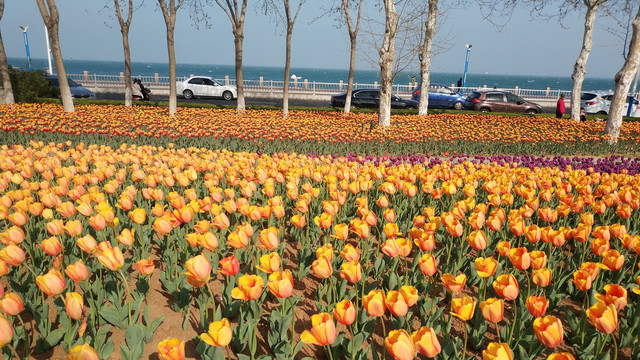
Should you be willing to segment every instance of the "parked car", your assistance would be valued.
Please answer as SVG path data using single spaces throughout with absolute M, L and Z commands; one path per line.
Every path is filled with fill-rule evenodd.
M 88 89 L 81 86 L 81 84 L 77 83 L 68 77 L 67 80 L 70 88 L 71 96 L 75 99 L 96 99 L 96 96 L 94 92 Z M 51 81 L 53 85 L 59 88 L 59 82 L 57 73 L 52 75 L 45 75 Z
M 428 105 L 429 108 L 452 108 L 458 110 L 463 108 L 465 97 L 459 94 L 448 87 L 440 84 L 429 84 Z M 412 95 L 412 99 L 418 102 L 421 90 L 421 86 L 417 86 Z
M 640 117 L 640 102 L 637 98 L 630 96 L 628 96 L 625 103 L 626 105 L 624 114 L 626 115 L 627 114 L 627 110 L 631 101 L 633 101 L 630 116 L 633 117 Z M 613 94 L 606 94 L 608 95 L 603 95 L 602 97 L 607 103 L 607 113 L 609 110 L 610 106 L 612 98 L 613 98 Z
M 237 98 L 237 90 L 235 86 L 221 84 L 213 78 L 204 76 L 194 76 L 182 81 L 177 81 L 177 93 L 182 95 L 186 99 L 191 99 L 195 97 L 222 97 L 223 99 L 228 101 Z
M 584 109 L 586 114 L 600 114 L 605 115 L 608 113 L 609 103 L 604 97 L 612 97 L 613 93 L 609 91 L 604 92 L 596 91 L 591 92 L 585 92 L 581 93 L 581 101 L 580 106 Z
M 531 114 L 541 113 L 542 109 L 540 105 L 532 102 L 527 101 L 520 97 L 512 93 L 504 91 L 492 89 L 473 91 L 465 100 L 464 106 L 465 108 L 483 112 L 521 112 Z
M 356 89 L 352 91 L 351 106 L 365 108 L 367 107 L 372 108 L 378 107 L 379 105 L 380 89 Z M 410 99 L 403 99 L 393 94 L 391 96 L 391 107 L 395 109 L 401 109 L 412 108 L 417 109 L 418 105 L 418 102 Z M 331 97 L 330 105 L 333 107 L 343 107 L 345 104 L 346 96 L 346 92 L 341 94 L 333 95 Z

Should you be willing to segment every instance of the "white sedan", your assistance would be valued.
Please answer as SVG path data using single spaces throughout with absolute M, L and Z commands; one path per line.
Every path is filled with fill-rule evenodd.
M 217 81 L 210 77 L 200 76 L 195 76 L 182 81 L 177 81 L 177 93 L 182 95 L 185 99 L 191 99 L 195 97 L 222 97 L 223 99 L 228 101 L 237 98 L 237 90 L 235 86 L 223 85 Z

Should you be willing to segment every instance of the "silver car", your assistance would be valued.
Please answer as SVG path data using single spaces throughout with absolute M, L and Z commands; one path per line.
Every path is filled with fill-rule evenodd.
M 605 115 L 608 113 L 609 105 L 609 101 L 606 100 L 605 97 L 613 94 L 610 92 L 583 92 L 581 95 L 581 101 L 580 106 L 584 109 L 586 114 L 600 114 Z
M 631 98 L 633 101 L 631 108 L 630 117 L 640 117 L 640 103 L 638 99 L 634 97 L 628 96 L 625 103 L 624 115 L 626 116 L 628 109 Z M 605 100 L 607 103 L 607 109 L 609 109 L 613 95 L 614 94 L 610 94 L 602 96 Z
M 235 86 L 227 85 L 223 85 L 211 77 L 199 76 L 195 76 L 182 81 L 177 81 L 177 93 L 182 95 L 186 99 L 191 99 L 195 97 L 220 97 L 228 101 L 237 98 L 237 90 Z

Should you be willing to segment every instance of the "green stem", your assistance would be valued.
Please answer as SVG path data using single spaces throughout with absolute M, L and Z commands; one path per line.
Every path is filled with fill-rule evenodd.
M 128 283 L 121 269 L 118 269 L 118 272 L 122 278 L 125 285 L 126 295 L 125 301 L 127 302 L 128 308 L 128 324 L 130 325 L 132 324 L 131 315 L 131 302 L 129 301 L 130 291 Z
M 289 301 L 291 306 L 292 320 L 292 322 L 290 326 L 290 340 L 292 345 L 290 350 L 290 354 L 289 358 L 293 360 L 293 355 L 294 357 L 293 351 L 295 347 L 293 344 L 294 339 L 295 319 L 295 312 L 294 305 L 290 298 L 286 298 L 284 302 Z
M 216 313 L 217 311 L 215 301 L 215 297 L 213 292 L 209 285 L 209 283 L 207 283 L 207 288 L 209 292 L 211 298 L 213 314 L 213 319 L 215 322 L 216 318 Z
M 496 328 L 497 340 L 498 338 L 498 343 L 501 343 L 501 338 L 499 329 L 498 324 L 499 323 L 494 323 Z M 530 351 L 529 352 L 530 354 Z
M 514 313 L 514 317 L 510 331 L 509 339 L 508 343 L 510 347 L 513 337 L 514 330 L 516 325 L 517 315 L 517 300 L 518 299 L 514 300 L 514 307 L 513 305 Z
M 354 343 L 355 343 L 353 339 L 354 339 L 354 335 L 352 327 L 349 324 L 347 327 L 351 335 L 350 348 L 351 348 L 350 353 L 350 359 L 353 360 L 354 358 Z
M 381 315 L 380 317 L 382 325 L 383 333 L 383 334 L 382 338 L 385 339 L 387 334 L 385 326 L 383 317 Z M 382 359 L 384 360 L 386 358 L 385 353 L 386 352 L 382 351 L 383 356 Z
M 463 348 L 461 354 L 461 360 L 464 360 L 465 358 L 466 350 L 467 346 L 468 336 L 466 326 L 466 322 L 464 322 L 464 343 Z
M 25 325 L 20 315 L 18 313 L 17 317 L 23 329 L 25 336 L 25 349 L 24 358 L 26 359 L 30 358 L 28 356 L 30 347 L 31 339 L 28 333 L 27 333 Z
M 527 294 L 526 299 L 528 299 L 530 294 L 530 290 L 531 280 L 528 274 L 528 271 L 526 270 L 524 270 L 526 278 L 527 278 Z
M 12 344 L 6 344 L 9 348 L 11 352 L 16 359 L 20 359 L 20 358 L 16 351 L 11 345 Z
M 617 356 L 618 350 L 617 342 L 614 334 L 612 333 L 610 333 L 613 344 L 613 360 L 617 360 Z
M 327 344 L 326 349 L 326 350 L 329 355 L 330 360 L 333 360 L 333 358 L 331 350 L 329 346 Z

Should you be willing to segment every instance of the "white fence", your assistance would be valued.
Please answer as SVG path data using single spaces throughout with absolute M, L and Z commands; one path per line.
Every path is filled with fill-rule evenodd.
M 347 82 L 330 83 L 310 81 L 306 80 L 292 80 L 289 84 L 289 92 L 294 92 L 314 94 L 333 94 L 346 91 Z M 106 75 L 90 74 L 86 72 L 82 74 L 68 74 L 69 78 L 88 87 L 115 87 L 124 86 L 124 75 Z M 571 91 L 544 89 L 523 89 L 517 88 L 500 88 L 500 90 L 510 91 L 529 100 L 542 100 L 557 99 L 562 92 L 569 98 Z M 283 87 L 285 81 L 279 80 L 265 80 L 261 77 L 257 80 L 244 80 L 244 89 L 256 91 L 277 91 Z M 160 76 L 156 75 L 152 76 L 139 76 L 144 85 L 156 88 L 169 87 L 169 77 Z M 394 84 L 392 91 L 401 96 L 410 96 L 414 87 L 407 84 Z M 480 88 L 478 87 L 456 87 L 452 85 L 451 89 L 465 95 Z M 379 83 L 369 84 L 354 83 L 354 89 L 363 88 L 379 88 Z M 236 85 L 236 80 L 226 77 L 222 79 L 215 79 L 223 84 Z M 188 77 L 178 77 L 176 81 L 183 81 Z

